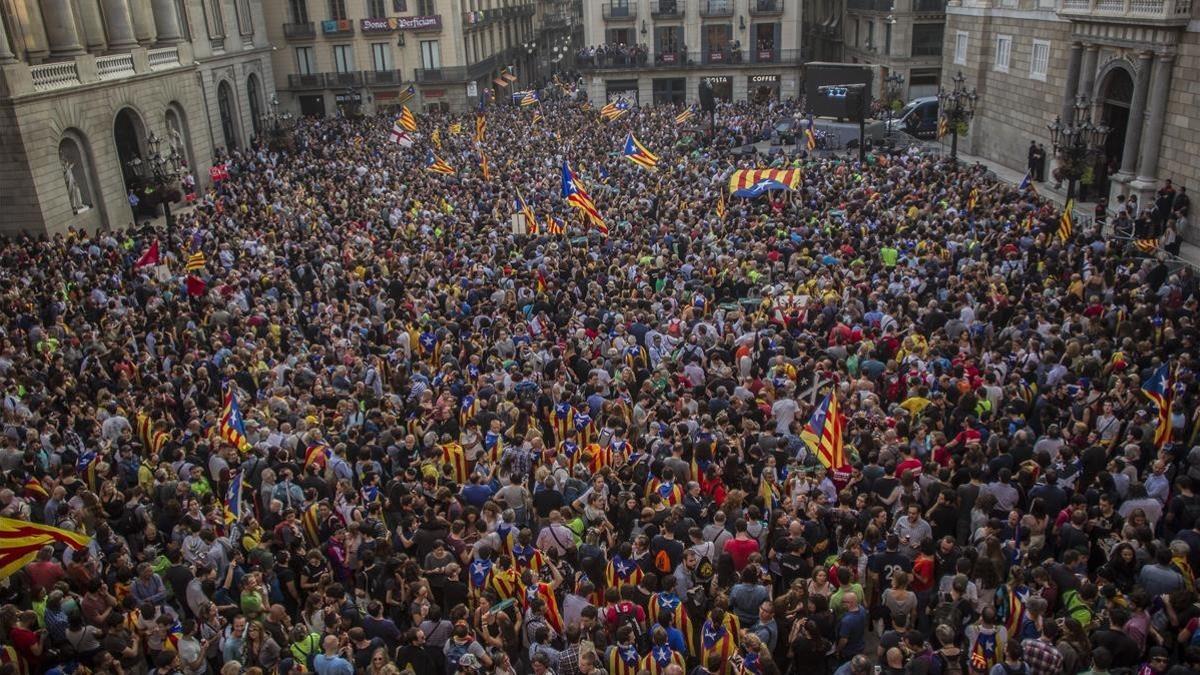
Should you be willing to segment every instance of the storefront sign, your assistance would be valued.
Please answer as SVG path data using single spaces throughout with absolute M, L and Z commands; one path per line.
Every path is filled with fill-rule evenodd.
M 440 98 L 445 96 L 445 89 L 423 89 L 421 93 L 425 99 Z
M 779 82 L 780 76 L 778 75 L 756 75 L 750 77 L 750 82 L 754 84 L 774 84 Z
M 363 19 L 359 22 L 362 33 L 382 33 L 409 30 L 440 30 L 442 26 L 440 14 L 429 16 L 374 18 Z
M 709 84 L 713 85 L 724 84 L 729 84 L 730 80 L 728 76 L 712 76 L 705 78 Z

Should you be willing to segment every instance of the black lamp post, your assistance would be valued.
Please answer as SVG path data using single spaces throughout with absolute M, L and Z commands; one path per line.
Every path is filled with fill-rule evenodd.
M 287 145 L 287 134 L 294 122 L 293 113 L 285 111 L 280 113 L 280 105 L 277 95 L 273 94 L 268 104 L 268 110 L 261 117 L 262 125 L 268 132 L 270 136 L 270 144 L 273 148 L 278 149 Z
M 1101 151 L 1111 129 L 1103 124 L 1093 124 L 1091 117 L 1091 105 L 1089 99 L 1083 94 L 1076 98 L 1073 110 L 1073 119 L 1064 124 L 1058 115 L 1047 127 L 1051 136 L 1051 142 L 1059 163 L 1058 174 L 1068 181 L 1067 200 L 1074 199 L 1076 183 L 1086 172 L 1094 156 Z
M 960 70 L 952 79 L 954 86 L 953 90 L 947 91 L 939 87 L 938 99 L 941 115 L 945 117 L 952 137 L 951 146 L 951 160 L 957 162 L 957 145 L 959 126 L 973 117 L 978 96 L 974 88 L 967 90 L 965 86 L 965 78 Z
M 162 141 L 152 131 L 146 139 L 147 158 L 134 157 L 126 163 L 142 184 L 144 191 L 154 195 L 163 207 L 168 236 L 174 235 L 174 222 L 170 209 L 171 193 L 182 172 L 183 158 L 173 145 L 169 145 L 169 151 L 164 155 L 161 150 Z
M 900 98 L 905 79 L 904 75 L 900 73 L 892 73 L 885 78 L 886 104 L 886 134 L 890 137 L 893 130 L 894 108 L 894 102 Z

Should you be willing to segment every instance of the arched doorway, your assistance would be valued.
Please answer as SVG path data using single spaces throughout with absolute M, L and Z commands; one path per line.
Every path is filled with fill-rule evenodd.
M 1114 67 L 1104 78 L 1099 89 L 1100 119 L 1111 130 L 1105 142 L 1104 153 L 1109 166 L 1119 167 L 1122 161 L 1127 127 L 1129 122 L 1134 83 L 1130 72 L 1122 67 Z
M 250 116 L 253 130 L 256 137 L 261 136 L 261 103 L 259 90 L 258 77 L 254 74 L 250 74 L 247 79 L 247 91 Z
M 114 138 L 126 189 L 135 189 L 138 185 L 139 180 L 133 162 L 142 158 L 144 151 L 145 128 L 140 115 L 130 108 L 124 108 L 117 113 L 114 123 Z
M 227 151 L 231 151 L 238 148 L 236 121 L 236 110 L 232 90 L 228 82 L 221 82 L 218 88 L 218 104 L 224 143 Z

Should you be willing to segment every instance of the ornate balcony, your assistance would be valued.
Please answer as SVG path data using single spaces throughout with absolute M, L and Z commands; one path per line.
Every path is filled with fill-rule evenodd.
M 1188 24 L 1192 11 L 1192 0 L 1062 0 L 1057 12 L 1061 17 L 1076 21 L 1128 23 L 1167 26 L 1183 26 Z

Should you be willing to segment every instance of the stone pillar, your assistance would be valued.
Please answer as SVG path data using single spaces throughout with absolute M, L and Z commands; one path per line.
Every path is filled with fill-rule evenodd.
M 155 21 L 150 10 L 149 0 L 129 0 L 135 35 L 138 43 L 145 47 L 151 46 L 156 38 Z
M 1083 54 L 1083 45 L 1077 42 L 1072 44 L 1070 54 L 1065 84 L 1063 92 L 1063 100 L 1060 115 L 1063 124 L 1070 124 L 1073 119 L 1073 109 L 1079 81 Z
M 1083 58 L 1079 81 L 1080 81 L 1078 94 L 1087 97 L 1090 102 L 1093 98 L 1093 91 L 1097 68 L 1099 45 L 1093 44 L 1089 44 L 1086 49 Z
M 79 55 L 85 53 L 78 36 L 72 4 L 70 0 L 41 0 L 41 12 L 45 27 L 51 57 L 62 57 Z
M 1143 188 L 1154 188 L 1157 183 L 1157 171 L 1172 68 L 1174 59 L 1173 54 L 1159 54 L 1154 63 L 1152 81 L 1149 97 L 1149 112 L 1145 130 L 1141 140 L 1141 147 L 1137 175 L 1137 182 L 1142 184 Z
M 93 53 L 103 53 L 107 46 L 103 20 L 97 0 L 79 0 L 78 8 L 84 33 L 84 41 L 87 51 Z
M 108 37 L 109 49 L 115 51 L 125 51 L 137 46 L 137 42 L 135 38 L 130 10 L 127 0 L 102 0 L 105 20 L 108 31 Z
M 172 45 L 181 41 L 182 37 L 176 3 L 172 0 L 152 0 L 153 17 L 159 44 Z
M 5 65 L 17 62 L 16 58 L 9 45 L 5 24 L 2 18 L 0 18 L 0 65 Z
M 1147 97 L 1150 85 L 1153 55 L 1150 51 L 1139 53 L 1138 65 L 1139 69 L 1135 81 L 1130 110 L 1129 119 L 1126 127 L 1121 166 L 1118 176 L 1127 180 L 1137 175 L 1138 155 L 1145 114 Z

